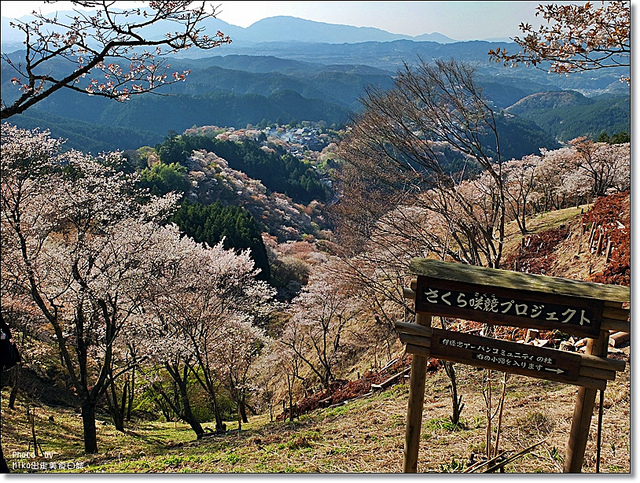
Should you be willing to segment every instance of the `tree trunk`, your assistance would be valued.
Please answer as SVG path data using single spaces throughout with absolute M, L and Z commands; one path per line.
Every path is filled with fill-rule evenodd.
M 87 400 L 82 403 L 81 409 L 83 425 L 84 444 L 85 454 L 93 454 L 98 452 L 97 445 L 97 436 L 95 422 L 95 401 Z
M 200 423 L 193 413 L 191 409 L 190 404 L 188 400 L 184 403 L 183 414 L 183 419 L 191 428 L 196 434 L 197 439 L 201 439 L 204 434 L 204 431 Z
M 215 397 L 215 392 L 212 392 L 211 395 L 216 425 L 216 432 L 222 433 L 227 429 L 223 422 L 222 417 L 217 400 L 216 395 Z
M 131 414 L 134 401 L 135 397 L 135 365 L 132 369 L 130 381 L 131 381 L 130 387 L 127 404 L 126 419 L 127 421 L 131 421 Z
M 10 473 L 10 471 L 5 459 L 4 456 L 2 448 L 1 441 L 0 442 L 0 473 Z
M 287 386 L 289 402 L 289 413 L 290 421 L 292 422 L 294 421 L 293 402 L 293 376 L 287 373 Z M 283 399 L 283 410 L 284 408 L 285 402 Z M 286 421 L 286 416 L 285 419 Z
M 186 364 L 181 375 L 178 363 L 172 364 L 165 361 L 165 367 L 171 376 L 178 390 L 176 396 L 176 400 L 172 401 L 166 394 L 159 384 L 156 388 L 160 394 L 169 405 L 177 416 L 189 425 L 196 434 L 197 439 L 202 438 L 204 431 L 200 423 L 193 413 L 191 408 L 187 390 L 187 379 L 189 368 Z
M 244 394 L 238 399 L 240 399 L 239 403 L 239 407 L 240 413 L 242 420 L 243 423 L 248 423 L 248 419 L 247 415 L 245 399 L 247 398 Z
M 112 417 L 114 425 L 117 431 L 124 432 L 124 407 L 119 405 L 116 384 L 112 381 L 105 393 L 108 409 Z M 127 385 L 126 381 L 123 388 L 122 401 L 123 405 L 127 392 Z
M 11 375 L 12 388 L 9 397 L 8 406 L 11 410 L 15 410 L 15 401 L 18 393 L 19 385 L 18 383 L 20 374 L 20 365 L 17 365 L 10 371 Z
M 452 414 L 450 418 L 452 423 L 457 426 L 460 424 L 460 416 L 464 405 L 462 402 L 462 396 L 458 396 L 457 387 L 456 373 L 454 363 L 447 361 L 444 362 L 445 371 L 450 380 L 451 384 L 450 394 L 452 401 Z
M 178 381 L 178 385 L 180 393 L 182 405 L 182 418 L 192 429 L 196 434 L 197 439 L 201 439 L 204 434 L 204 431 L 199 421 L 194 414 L 191 408 L 190 403 L 187 392 L 187 387 L 186 376 L 185 379 Z

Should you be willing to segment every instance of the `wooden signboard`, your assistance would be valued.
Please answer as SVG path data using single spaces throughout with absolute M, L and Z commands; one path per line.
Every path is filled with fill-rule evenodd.
M 476 336 L 464 333 L 443 330 L 433 328 L 430 351 L 431 357 L 532 377 L 549 380 L 571 383 L 577 381 L 581 362 L 581 355 L 568 352 L 545 348 Z
M 539 293 L 550 295 L 559 295 L 586 299 L 594 301 L 603 301 L 621 304 L 630 300 L 630 289 L 626 287 L 565 279 L 554 277 L 473 266 L 450 262 L 446 262 L 421 258 L 414 258 L 410 264 L 410 272 L 419 277 L 430 277 L 435 279 L 466 283 L 484 287 L 512 289 L 520 292 Z
M 615 372 L 624 370 L 625 363 L 606 358 L 609 329 L 630 332 L 629 311 L 622 304 L 630 301 L 630 290 L 626 287 L 592 283 L 416 258 L 411 261 L 410 272 L 418 277 L 411 289 L 405 289 L 406 296 L 415 299 L 416 323 L 397 323 L 396 328 L 408 352 L 415 354 L 412 361 L 403 468 L 405 472 L 416 472 L 424 396 L 427 357 L 431 357 L 533 377 L 579 385 L 578 394 L 573 416 L 564 468 L 564 472 L 579 472 L 582 466 L 595 399 L 596 390 L 604 390 L 607 381 L 615 379 Z M 432 315 L 460 318 L 492 324 L 560 331 L 589 338 L 584 355 L 432 328 Z

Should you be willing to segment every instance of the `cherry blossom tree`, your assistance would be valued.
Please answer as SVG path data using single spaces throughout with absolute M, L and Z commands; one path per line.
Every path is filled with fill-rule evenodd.
M 137 317 L 133 315 L 122 329 L 122 335 L 115 340 L 114 345 L 110 375 L 110 383 L 105 393 L 105 399 L 116 430 L 125 432 L 125 422 L 131 421 L 132 413 L 136 397 L 139 393 L 139 371 L 142 366 L 149 356 L 134 336 L 136 326 L 149 324 L 147 317 Z
M 255 382 L 260 400 L 260 404 L 267 404 L 269 411 L 270 421 L 273 422 L 274 418 L 274 404 L 284 376 L 282 369 L 279 366 L 279 351 L 282 347 L 276 338 L 268 338 L 256 362 L 252 365 L 250 377 Z
M 377 349 L 379 345 L 386 346 L 386 353 L 390 358 L 392 346 L 397 340 L 395 329 L 395 321 L 404 319 L 408 320 L 413 317 L 413 303 L 404 297 L 403 288 L 408 287 L 411 280 L 409 265 L 412 258 L 425 256 L 438 250 L 443 220 L 431 211 L 420 208 L 417 204 L 399 206 L 381 217 L 379 221 L 369 228 L 369 237 L 362 242 L 362 248 L 354 254 L 343 253 L 344 270 L 339 276 L 353 288 L 354 295 L 362 308 L 362 335 L 359 339 L 359 344 L 374 348 L 374 357 L 377 357 Z
M 606 194 L 609 189 L 613 188 L 620 192 L 625 191 L 630 187 L 630 143 L 612 145 L 605 143 L 595 143 L 585 137 L 579 137 L 569 142 L 577 157 L 578 168 L 584 172 L 589 180 L 590 195 L 592 199 Z
M 240 430 L 243 422 L 248 422 L 246 411 L 249 396 L 258 390 L 250 377 L 256 375 L 251 370 L 256 363 L 263 347 L 267 344 L 268 340 L 263 330 L 253 324 L 249 316 L 239 313 L 230 317 L 223 329 L 223 334 L 217 347 L 217 370 L 218 376 L 236 404 L 238 420 L 238 429 Z
M 547 61 L 551 63 L 550 71 L 561 74 L 615 67 L 629 67 L 631 50 L 630 39 L 631 1 L 607 1 L 597 7 L 589 1 L 582 5 L 570 4 L 556 4 L 538 5 L 536 15 L 541 15 L 546 22 L 536 30 L 529 23 L 522 23 L 519 27 L 525 36 L 512 39 L 524 50 L 516 54 L 509 54 L 504 48 L 488 51 L 491 58 L 506 65 L 515 65 L 521 63 L 526 65 L 539 66 Z M 629 83 L 629 77 L 623 77 Z
M 532 155 L 528 155 L 519 160 L 514 159 L 506 163 L 503 167 L 503 174 L 505 178 L 505 197 L 507 202 L 508 216 L 517 222 L 520 232 L 524 235 L 528 233 L 527 226 L 527 217 L 531 212 L 531 205 L 532 197 L 535 198 L 535 188 L 537 184 L 537 168 L 542 159 L 540 156 Z
M 155 396 L 160 407 L 166 408 L 167 415 L 171 413 L 190 426 L 198 439 L 202 438 L 204 431 L 201 422 L 194 412 L 190 392 L 192 381 L 192 367 L 195 362 L 191 342 L 188 337 L 179 330 L 164 317 L 160 314 L 147 319 L 146 323 L 134 325 L 135 329 L 129 332 L 129 336 L 140 344 L 143 352 L 150 355 L 149 361 L 142 369 L 142 373 L 149 391 Z M 175 263 L 169 263 L 176 268 Z
M 329 261 L 325 267 L 321 267 L 317 273 L 310 276 L 309 283 L 298 297 L 293 300 L 291 310 L 292 316 L 285 326 L 280 342 L 296 354 L 317 377 L 325 389 L 329 389 L 331 383 L 335 378 L 335 367 L 343 353 L 343 336 L 348 325 L 356 316 L 359 310 L 349 286 L 341 281 L 336 275 L 341 269 L 328 267 Z
M 148 298 L 147 310 L 153 314 L 160 325 L 155 337 L 148 338 L 157 341 L 153 349 L 154 357 L 169 370 L 166 364 L 172 364 L 170 374 L 179 385 L 189 372 L 207 393 L 216 419 L 216 431 L 223 431 L 222 415 L 218 401 L 223 381 L 236 394 L 242 406 L 248 384 L 247 371 L 255 358 L 263 337 L 258 328 L 251 328 L 252 323 L 264 316 L 264 312 L 269 310 L 269 303 L 276 292 L 265 283 L 255 279 L 257 272 L 248 250 L 237 253 L 223 248 L 224 239 L 212 248 L 199 244 L 183 236 L 163 262 L 174 268 L 164 272 L 156 285 L 157 291 Z M 158 340 L 161 333 L 166 335 Z
M 215 8 L 206 5 L 210 2 L 172 1 L 150 1 L 145 8 L 118 8 L 116 1 L 72 1 L 78 8 L 73 16 L 64 18 L 60 15 L 47 16 L 34 11 L 35 20 L 28 22 L 14 21 L 9 25 L 24 32 L 26 53 L 19 59 L 3 53 L 1 57 L 16 73 L 11 82 L 20 90 L 17 97 L 2 93 L 1 119 L 21 113 L 62 88 L 122 101 L 129 99 L 133 95 L 155 91 L 163 85 L 185 80 L 190 71 L 171 72 L 166 56 L 190 48 L 211 49 L 230 42 L 229 37 L 220 32 L 206 33 L 203 22 L 216 16 Z M 154 27 L 165 29 L 168 33 L 162 36 L 153 35 Z
M 304 363 L 302 358 L 294 346 L 291 342 L 297 340 L 299 333 L 299 326 L 292 325 L 287 328 L 286 336 L 276 340 L 278 342 L 270 347 L 273 351 L 274 359 L 270 362 L 276 369 L 283 379 L 284 379 L 289 406 L 288 412 L 290 421 L 294 421 L 296 415 L 296 406 L 294 402 L 294 398 L 298 391 L 296 390 L 297 382 L 305 383 L 306 379 L 302 374 L 302 367 Z M 283 400 L 283 412 L 285 412 L 285 400 Z
M 567 197 L 573 195 L 562 190 L 561 187 L 568 174 L 574 172 L 577 168 L 576 159 L 573 150 L 568 146 L 553 150 L 541 149 L 542 159 L 537 168 L 536 179 L 537 182 L 535 190 L 537 196 L 533 203 L 535 212 L 539 213 L 563 208 L 567 206 Z M 581 196 L 585 193 L 578 193 L 574 192 L 575 195 Z
M 97 402 L 115 378 L 129 368 L 123 367 L 113 370 L 114 346 L 124 327 L 141 305 L 147 288 L 158 276 L 160 253 L 154 252 L 164 232 L 157 222 L 175 202 L 175 197 L 156 198 L 141 206 L 141 194 L 136 191 L 134 177 L 114 171 L 109 165 L 120 160 L 116 153 L 99 160 L 75 151 L 60 152 L 60 142 L 39 131 L 25 131 L 4 123 L 2 127 L 2 263 L 2 276 L 14 292 L 28 293 L 50 327 L 64 366 L 73 384 L 82 412 L 85 452 L 97 453 L 95 411 Z
M 568 206 L 592 201 L 597 197 L 612 192 L 624 192 L 630 188 L 630 143 L 611 145 L 607 143 L 595 143 L 581 136 L 571 141 L 568 146 L 555 150 L 542 150 L 542 158 L 536 168 L 534 192 L 531 199 L 534 212 L 539 212 L 564 208 Z

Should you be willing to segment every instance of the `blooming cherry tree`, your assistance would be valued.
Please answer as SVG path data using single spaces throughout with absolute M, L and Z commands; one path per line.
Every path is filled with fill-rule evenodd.
M 244 314 L 236 313 L 228 318 L 224 327 L 222 336 L 216 350 L 218 356 L 216 360 L 218 377 L 229 393 L 232 399 L 236 403 L 238 419 L 238 429 L 241 429 L 243 422 L 248 422 L 246 411 L 248 398 L 252 393 L 257 392 L 257 387 L 250 378 L 257 375 L 252 370 L 257 361 L 262 349 L 267 344 L 268 339 L 262 329 L 252 324 L 251 318 Z
M 48 16 L 34 11 L 35 20 L 28 22 L 14 21 L 9 25 L 22 31 L 25 36 L 25 56 L 22 60 L 3 53 L 1 57 L 15 72 L 11 82 L 20 90 L 17 99 L 3 95 L 0 113 L 3 120 L 20 113 L 62 88 L 123 101 L 134 95 L 154 91 L 163 85 L 185 80 L 190 71 L 172 72 L 166 56 L 191 47 L 210 49 L 230 42 L 229 37 L 218 31 L 209 36 L 201 23 L 216 16 L 215 9 L 207 6 L 207 2 L 175 1 L 150 1 L 146 7 L 118 9 L 115 1 L 73 1 L 74 6 L 93 11 L 76 10 L 74 17 Z M 164 28 L 170 33 L 159 37 L 150 34 L 153 26 Z M 59 70 L 61 62 L 65 70 Z
M 536 30 L 529 24 L 522 23 L 519 28 L 526 36 L 513 39 L 524 51 L 516 54 L 508 54 L 506 50 L 501 48 L 488 52 L 493 59 L 508 65 L 523 64 L 537 66 L 546 61 L 551 63 L 550 71 L 562 74 L 621 66 L 630 67 L 630 35 L 631 4 L 627 1 L 609 1 L 596 8 L 590 1 L 582 5 L 547 4 L 537 6 L 536 16 L 541 15 L 547 21 Z M 629 77 L 622 77 L 629 83 Z
M 5 124 L 2 128 L 2 240 L 3 254 L 1 266 L 4 289 L 29 294 L 51 329 L 64 366 L 74 386 L 82 412 L 86 453 L 97 453 L 95 410 L 97 402 L 111 383 L 126 367 L 114 372 L 114 348 L 123 328 L 140 308 L 148 288 L 158 275 L 162 258 L 155 250 L 165 230 L 157 222 L 176 200 L 172 197 L 151 200 L 141 208 L 139 200 L 145 196 L 135 190 L 135 178 L 116 171 L 110 167 L 118 155 L 107 155 L 99 161 L 75 150 L 59 153 L 60 143 L 37 131 L 25 131 Z
M 536 170 L 542 159 L 540 156 L 532 155 L 528 155 L 519 160 L 514 159 L 506 163 L 503 167 L 503 174 L 505 178 L 505 196 L 507 203 L 508 216 L 516 221 L 523 235 L 527 233 L 527 215 L 531 213 L 531 202 L 532 196 L 535 197 L 534 190 L 537 183 Z
M 147 310 L 156 318 L 156 329 L 146 338 L 154 344 L 150 350 L 155 360 L 164 366 L 178 384 L 182 384 L 189 372 L 193 375 L 208 395 L 216 418 L 216 429 L 223 432 L 223 422 L 218 400 L 222 381 L 238 400 L 241 412 L 249 385 L 247 374 L 252 363 L 259 353 L 264 334 L 251 324 L 264 316 L 264 312 L 269 310 L 269 303 L 275 292 L 266 283 L 255 279 L 257 272 L 248 250 L 238 253 L 223 248 L 223 240 L 213 247 L 202 245 L 185 236 L 174 243 L 172 250 L 165 253 L 164 263 L 166 268 L 155 285 L 156 292 L 148 297 Z
M 343 338 L 348 325 L 358 314 L 358 307 L 348 286 L 336 277 L 336 268 L 325 266 L 309 278 L 309 283 L 292 303 L 292 316 L 285 327 L 280 342 L 298 356 L 318 378 L 326 390 L 335 378 L 334 370 L 343 353 Z

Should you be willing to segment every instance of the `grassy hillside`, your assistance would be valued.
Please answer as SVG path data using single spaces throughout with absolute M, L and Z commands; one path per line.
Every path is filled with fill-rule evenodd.
M 13 452 L 26 452 L 32 435 L 26 420 L 26 401 L 20 398 L 15 411 L 6 410 L 7 392 L 3 391 L 3 447 L 9 465 L 32 461 L 72 464 L 70 472 L 145 473 L 149 472 L 212 473 L 401 473 L 402 467 L 408 384 L 401 384 L 384 391 L 304 415 L 294 422 L 270 422 L 267 415 L 255 416 L 239 433 L 235 422 L 227 422 L 230 432 L 224 436 L 212 435 L 196 441 L 192 431 L 184 423 L 140 421 L 129 426 L 124 433 L 116 432 L 106 417 L 104 424 L 98 424 L 99 456 L 82 455 L 81 421 L 74 411 L 38 405 L 34 408 L 36 435 L 43 451 L 53 453 L 52 458 L 12 458 Z M 544 443 L 506 467 L 508 473 L 561 473 L 577 387 L 513 375 L 508 379 L 501 448 L 511 455 L 540 441 Z M 427 374 L 418 472 L 462 472 L 472 458 L 477 461 L 484 451 L 486 436 L 485 404 L 479 388 L 482 384 L 483 371 L 467 366 L 458 365 L 459 392 L 465 404 L 462 416 L 463 427 L 453 427 L 448 419 L 451 412 L 447 377 L 442 370 Z M 601 473 L 626 473 L 630 471 L 629 368 L 606 388 L 601 467 Z M 583 472 L 595 472 L 595 436 L 588 441 Z M 629 360 L 629 347 L 616 357 Z M 496 389 L 501 376 L 494 374 Z M 591 425 L 594 436 L 596 417 Z

